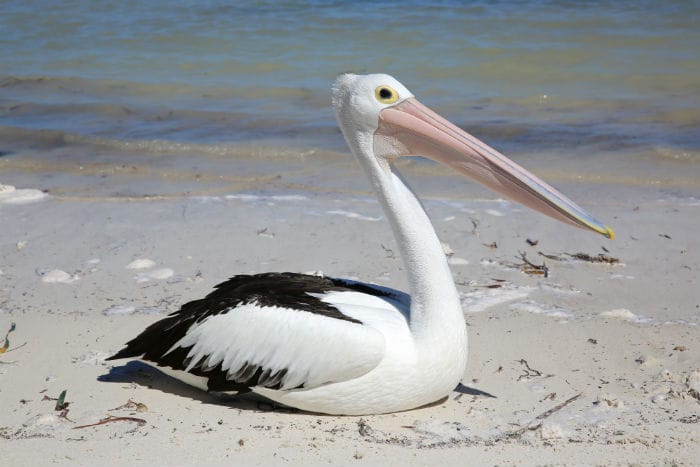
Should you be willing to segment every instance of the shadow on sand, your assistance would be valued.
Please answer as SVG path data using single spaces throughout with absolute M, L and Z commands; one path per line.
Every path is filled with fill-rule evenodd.
M 192 399 L 197 400 L 203 403 L 225 406 L 232 409 L 251 410 L 261 412 L 294 413 L 314 415 L 291 408 L 281 406 L 254 394 L 234 395 L 206 392 L 193 387 L 163 373 L 151 366 L 139 361 L 131 361 L 123 365 L 112 367 L 108 373 L 101 375 L 97 378 L 99 382 L 137 384 L 151 389 Z M 457 393 L 482 397 L 496 398 L 496 396 L 475 388 L 465 386 L 460 383 L 453 391 Z M 430 407 L 444 402 L 448 398 L 445 398 L 423 407 Z
M 101 375 L 97 378 L 99 382 L 136 384 L 151 389 L 199 401 L 203 403 L 224 406 L 234 409 L 259 411 L 260 412 L 297 413 L 297 409 L 292 409 L 275 404 L 254 394 L 236 395 L 206 392 L 186 384 L 166 374 L 151 366 L 139 361 L 131 361 L 123 365 L 112 367 L 108 373 Z

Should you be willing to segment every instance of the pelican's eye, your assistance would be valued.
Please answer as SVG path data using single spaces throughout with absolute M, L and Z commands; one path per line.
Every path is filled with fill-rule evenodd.
M 387 104 L 391 104 L 396 103 L 399 97 L 397 92 L 392 88 L 386 85 L 382 85 L 375 89 L 375 97 L 380 103 Z

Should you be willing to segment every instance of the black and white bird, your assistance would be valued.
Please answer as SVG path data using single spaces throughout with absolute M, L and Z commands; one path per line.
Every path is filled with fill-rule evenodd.
M 332 101 L 338 123 L 350 148 L 367 175 L 393 230 L 407 273 L 410 294 L 367 283 L 292 273 L 272 273 L 236 276 L 218 286 L 207 297 L 184 304 L 181 309 L 150 326 L 109 359 L 138 358 L 179 379 L 204 390 L 225 393 L 252 392 L 280 404 L 308 411 L 332 414 L 372 414 L 408 410 L 437 401 L 451 392 L 464 376 L 467 360 L 467 332 L 459 297 L 440 242 L 423 207 L 392 165 L 396 157 L 422 154 L 476 180 L 499 193 L 554 218 L 613 238 L 615 233 L 545 182 L 421 104 L 400 82 L 385 74 L 360 75 L 344 74 L 337 78 L 332 89 Z

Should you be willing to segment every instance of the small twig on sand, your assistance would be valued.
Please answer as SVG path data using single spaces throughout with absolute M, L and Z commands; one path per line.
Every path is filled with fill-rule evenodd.
M 573 396 L 539 415 L 534 419 L 539 420 L 543 420 L 547 418 L 556 412 L 560 410 L 569 404 L 581 397 L 583 393 L 579 393 Z
M 471 223 L 473 228 L 472 229 L 471 234 L 478 237 L 479 235 L 478 231 L 477 231 L 479 223 L 479 221 L 478 220 L 474 218 L 470 218 Z
M 468 284 L 464 282 L 458 285 L 470 285 L 471 287 L 478 288 L 487 288 L 491 289 L 500 288 L 504 286 L 504 285 L 507 281 L 504 279 L 491 278 L 493 279 L 490 279 L 496 283 L 490 284 Z
M 542 376 L 542 372 L 538 370 L 530 368 L 528 361 L 524 359 L 521 359 L 517 362 L 525 366 L 524 372 L 523 374 L 519 376 L 518 381 L 519 381 L 524 378 L 528 378 L 533 377 Z
M 385 257 L 389 259 L 395 259 L 395 255 L 392 249 L 388 247 L 387 248 L 384 244 L 380 244 L 381 248 L 383 249 L 385 253 Z
M 28 344 L 25 342 L 21 344 L 12 348 L 7 349 L 4 353 L 8 353 L 14 351 L 23 347 Z
M 89 424 L 74 427 L 73 429 L 79 429 L 96 426 L 103 425 L 111 422 L 124 421 L 137 423 L 139 427 L 144 425 L 147 423 L 146 420 L 140 418 L 125 416 L 116 417 L 111 415 L 95 423 Z
M 543 251 L 538 251 L 538 254 L 543 257 L 551 260 L 558 261 L 566 261 L 566 259 L 561 256 L 560 256 L 553 254 L 548 254 L 541 252 Z
M 541 427 L 542 421 L 582 396 L 582 393 L 578 393 L 578 394 L 566 400 L 546 411 L 540 414 L 534 418 L 531 422 L 515 431 L 505 435 L 510 438 L 521 436 L 524 432 L 536 430 Z M 535 424 L 536 421 L 540 422 Z
M 69 418 L 68 415 L 69 409 L 67 408 L 65 408 L 61 410 L 58 416 L 60 418 L 62 418 L 72 423 L 75 423 L 75 421 Z

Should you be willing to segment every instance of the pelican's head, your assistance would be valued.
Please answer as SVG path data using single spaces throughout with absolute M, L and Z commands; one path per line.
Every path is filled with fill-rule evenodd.
M 394 78 L 385 74 L 358 75 L 350 74 L 341 74 L 336 80 L 333 86 L 332 99 L 333 104 L 339 124 L 344 133 L 348 130 L 354 132 L 359 131 L 373 133 L 377 130 L 379 122 L 378 118 L 381 111 L 402 102 L 413 95 L 409 90 Z
M 509 198 L 556 219 L 578 227 L 595 231 L 609 238 L 614 238 L 614 231 L 600 222 L 560 192 L 483 142 L 472 136 L 420 103 L 407 88 L 391 76 L 384 74 L 359 75 L 343 74 L 338 77 L 333 86 L 332 100 L 338 122 L 345 137 L 354 154 L 359 158 L 374 158 L 388 170 L 390 162 L 397 157 L 407 155 L 421 155 L 446 165 Z

